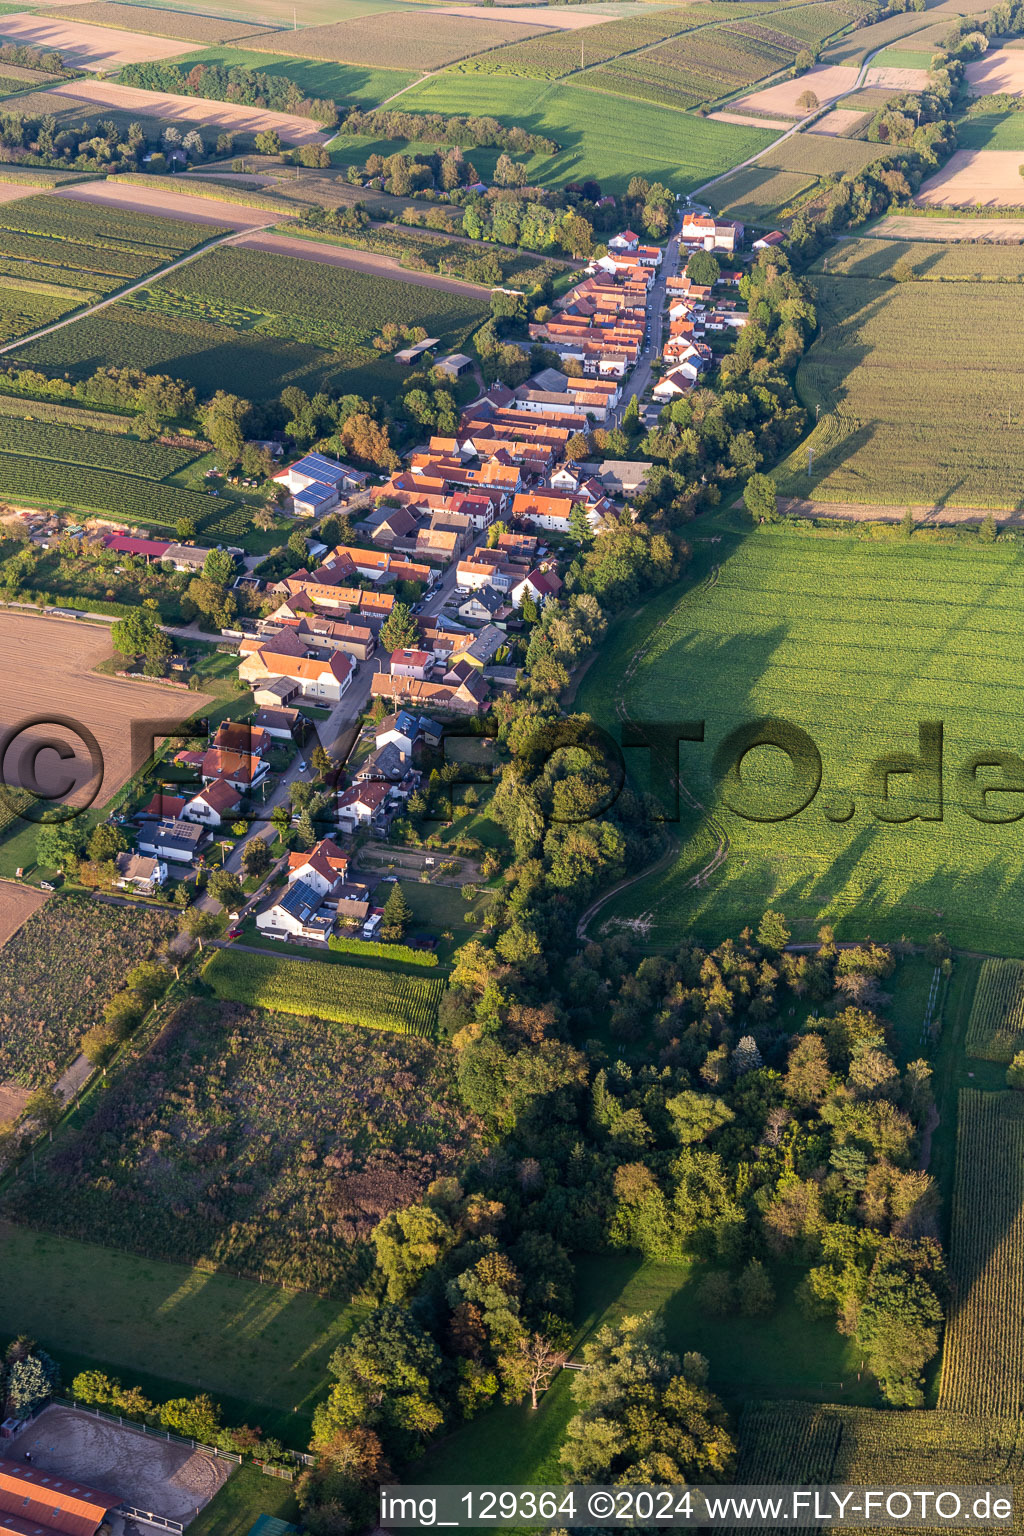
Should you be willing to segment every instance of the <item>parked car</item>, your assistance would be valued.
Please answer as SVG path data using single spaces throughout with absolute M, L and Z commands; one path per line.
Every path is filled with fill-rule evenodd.
M 227 937 L 231 939 L 235 939 L 241 936 L 243 929 L 237 926 L 227 929 Z

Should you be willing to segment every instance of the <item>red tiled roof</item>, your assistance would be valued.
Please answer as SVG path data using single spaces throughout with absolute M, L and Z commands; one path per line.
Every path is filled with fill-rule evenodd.
M 7 1517 L 14 1516 L 32 1532 L 40 1528 L 45 1533 L 58 1532 L 65 1536 L 93 1536 L 108 1511 L 116 1508 L 123 1502 L 122 1497 L 105 1493 L 75 1479 L 45 1471 L 42 1467 L 20 1465 L 0 1459 L 0 1523 L 6 1524 Z M 25 1526 L 21 1525 L 20 1536 L 26 1536 Z

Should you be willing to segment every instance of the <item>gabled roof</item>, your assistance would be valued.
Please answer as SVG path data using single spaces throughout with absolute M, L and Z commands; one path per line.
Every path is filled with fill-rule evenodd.
M 123 1503 L 123 1497 L 102 1492 L 76 1479 L 47 1472 L 41 1467 L 23 1466 L 0 1459 L 0 1521 L 11 1515 L 44 1533 L 59 1532 L 64 1536 L 92 1536 L 109 1511 Z
M 213 781 L 191 799 L 190 804 L 201 801 L 221 815 L 239 806 L 240 798 L 238 791 L 225 779 L 218 779 Z
M 337 803 L 339 809 L 352 805 L 360 804 L 372 811 L 378 809 L 386 802 L 389 791 L 389 785 L 374 781 L 368 781 L 351 787 L 339 796 Z

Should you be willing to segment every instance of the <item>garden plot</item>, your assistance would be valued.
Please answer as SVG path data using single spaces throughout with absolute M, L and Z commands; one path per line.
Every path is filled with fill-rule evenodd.
M 132 725 L 147 722 L 164 725 L 164 735 L 172 722 L 182 721 L 212 700 L 206 695 L 98 675 L 91 669 L 112 655 L 109 631 L 85 623 L 6 612 L 0 615 L 0 646 L 5 662 L 0 689 L 0 728 L 9 733 L 25 721 L 42 718 L 57 722 L 72 717 L 95 735 L 103 761 L 96 803 L 102 806 L 146 760 L 153 746 L 132 748 Z M 41 754 L 36 766 L 39 780 L 55 792 L 71 778 L 76 786 L 67 796 L 74 802 L 95 778 L 85 742 L 69 727 L 54 726 L 29 732 L 7 748 L 3 765 L 5 782 L 16 785 L 24 772 L 30 748 L 38 741 L 60 737 L 75 753 L 74 760 L 63 761 L 52 751 Z
M 941 207 L 1018 207 L 1024 198 L 1024 186 L 1019 171 L 1021 156 L 1019 151 L 980 150 L 957 150 L 937 173 L 923 184 L 915 200 L 920 206 Z
M 25 13 L 14 13 L 0 16 L 0 38 L 44 50 L 55 50 L 61 54 L 66 64 L 83 69 L 102 71 L 114 70 L 125 64 L 175 57 L 190 51 L 195 46 L 184 41 L 133 34 L 112 29 Z
M 18 1434 L 11 1448 L 18 1461 L 30 1454 L 33 1466 L 71 1478 L 79 1478 L 98 1488 L 122 1497 L 124 1503 L 186 1525 L 226 1482 L 233 1464 L 201 1451 L 102 1420 L 86 1412 L 52 1405 Z
M 819 65 L 800 76 L 743 96 L 731 104 L 738 110 L 748 108 L 796 118 L 808 115 L 808 111 L 797 104 L 806 91 L 812 91 L 822 105 L 851 92 L 856 85 L 859 72 L 856 68 L 837 65 Z
M 283 141 L 298 145 L 326 142 L 329 136 L 309 118 L 230 103 L 209 101 L 198 98 L 125 86 L 108 81 L 78 80 L 54 88 L 45 95 L 52 97 L 69 97 L 93 106 L 108 107 L 166 121 L 199 122 L 208 127 L 222 127 L 241 133 L 253 134 L 272 129 L 276 130 Z M 54 102 L 53 110 L 59 110 L 63 103 Z

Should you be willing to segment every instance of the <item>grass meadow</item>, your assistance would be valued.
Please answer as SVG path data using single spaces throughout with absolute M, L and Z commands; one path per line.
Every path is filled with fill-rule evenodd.
M 1012 112 L 985 112 L 971 113 L 957 124 L 957 143 L 959 148 L 972 151 L 1024 151 L 1024 113 Z M 1024 199 L 1024 186 L 1022 186 L 1022 199 Z
M 539 185 L 560 185 L 571 180 L 594 178 L 606 193 L 622 194 L 634 173 L 663 182 L 678 192 L 686 192 L 774 142 L 777 132 L 708 121 L 682 112 L 665 110 L 652 103 L 624 100 L 566 84 L 546 84 L 530 79 L 462 74 L 448 71 L 414 86 L 401 99 L 403 109 L 472 115 L 485 114 L 553 138 L 561 147 L 557 154 L 537 163 Z
M 702 808 L 681 810 L 676 858 L 613 899 L 594 923 L 646 917 L 652 945 L 671 946 L 689 932 L 710 936 L 741 929 L 770 905 L 786 912 L 798 940 L 810 939 L 821 921 L 834 922 L 841 936 L 922 939 L 942 929 L 957 946 L 1024 956 L 1024 927 L 1018 915 L 1024 875 L 1019 829 L 1014 825 L 985 825 L 967 815 L 957 771 L 974 750 L 1018 748 L 1024 693 L 1014 658 L 1024 626 L 1024 554 L 1017 541 L 935 543 L 919 533 L 910 543 L 799 529 L 754 532 L 704 545 L 684 586 L 671 589 L 611 630 L 602 661 L 584 676 L 576 703 L 613 730 L 626 698 L 632 720 L 705 719 L 705 744 L 680 744 L 681 779 Z M 732 729 L 766 717 L 781 717 L 810 734 L 823 760 L 818 798 L 790 820 L 758 822 L 729 809 L 712 768 L 713 753 Z M 876 819 L 877 789 L 868 785 L 868 764 L 885 753 L 918 751 L 920 721 L 944 721 L 945 819 L 891 823 Z M 762 747 L 745 758 L 742 790 L 725 790 L 746 813 L 775 815 L 792 804 L 788 758 Z M 919 786 L 902 774 L 890 778 L 888 816 L 927 810 Z M 999 814 L 1015 814 L 1013 796 L 995 795 L 987 803 Z M 646 769 L 631 768 L 643 785 Z
M 308 97 L 332 99 L 345 105 L 356 104 L 364 108 L 377 105 L 410 83 L 416 76 L 413 72 L 362 65 L 354 65 L 295 58 L 284 52 L 270 55 L 241 47 L 227 45 L 202 49 L 174 62 L 186 69 L 196 63 L 219 64 L 226 68 L 239 66 L 285 77 L 293 81 Z
M 809 1320 L 793 1297 L 796 1274 L 783 1269 L 774 1276 L 780 1303 L 768 1318 L 710 1318 L 696 1305 L 695 1290 L 704 1268 L 697 1262 L 677 1264 L 643 1261 L 636 1254 L 582 1257 L 577 1266 L 577 1331 L 572 1355 L 577 1359 L 583 1342 L 599 1327 L 650 1310 L 661 1316 L 669 1345 L 679 1353 L 696 1349 L 709 1359 L 711 1385 L 735 1411 L 743 1401 L 784 1391 L 796 1397 L 873 1404 L 877 1399 L 873 1384 L 857 1382 L 857 1352 L 829 1323 Z M 493 1408 L 432 1447 L 415 1472 L 415 1482 L 446 1482 L 455 1467 L 462 1482 L 541 1484 L 560 1482 L 559 1450 L 573 1409 L 572 1373 L 562 1371 L 533 1413 L 528 1405 Z
M 944 249 L 867 241 L 849 242 L 828 258 L 828 274 L 819 273 L 814 284 L 820 335 L 797 369 L 797 390 L 804 404 L 822 412 L 812 437 L 775 471 L 781 493 L 828 501 L 976 506 L 1010 510 L 1022 505 L 1018 466 L 1024 441 L 1024 415 L 1019 408 L 1024 361 L 1024 290 L 1018 252 L 989 247 Z M 895 282 L 887 275 L 902 257 L 915 268 L 914 281 Z M 814 453 L 813 476 L 806 475 L 808 446 Z M 956 280 L 953 291 L 939 279 Z

